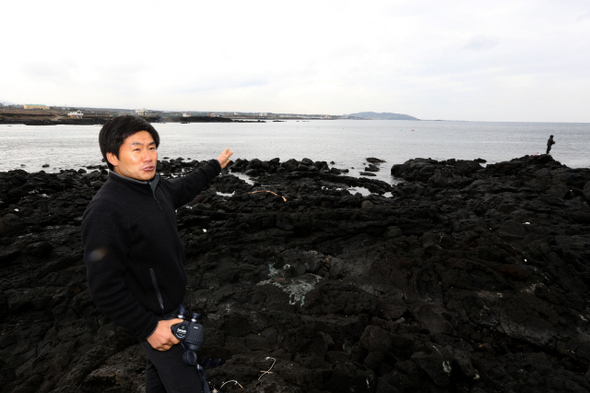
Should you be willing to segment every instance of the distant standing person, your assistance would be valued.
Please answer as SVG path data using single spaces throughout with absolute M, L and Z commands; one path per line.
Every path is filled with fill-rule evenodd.
M 547 142 L 547 147 L 546 154 L 550 154 L 549 153 L 551 149 L 553 144 L 554 145 L 556 143 L 553 139 L 554 136 L 552 135 L 551 134 Z

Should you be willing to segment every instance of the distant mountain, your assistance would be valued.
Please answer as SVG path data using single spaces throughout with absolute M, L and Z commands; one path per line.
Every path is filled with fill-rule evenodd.
M 347 115 L 351 117 L 364 119 L 377 120 L 419 120 L 419 119 L 405 114 L 391 113 L 387 113 L 365 112 L 356 113 Z

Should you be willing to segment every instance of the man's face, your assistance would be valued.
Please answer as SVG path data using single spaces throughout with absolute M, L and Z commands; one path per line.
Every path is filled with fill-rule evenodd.
M 125 139 L 119 150 L 119 157 L 111 153 L 107 153 L 107 159 L 114 167 L 114 171 L 119 174 L 126 177 L 142 181 L 150 180 L 155 176 L 157 160 L 158 156 L 156 144 L 149 132 L 145 131 L 140 131 Z

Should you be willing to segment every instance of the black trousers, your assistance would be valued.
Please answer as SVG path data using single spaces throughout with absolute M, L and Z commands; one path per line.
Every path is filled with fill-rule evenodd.
M 199 373 L 194 366 L 185 365 L 182 360 L 182 356 L 184 350 L 181 344 L 175 345 L 169 350 L 163 352 L 153 349 L 147 341 L 142 341 L 141 345 L 148 358 L 146 369 L 146 393 L 202 393 L 202 384 Z

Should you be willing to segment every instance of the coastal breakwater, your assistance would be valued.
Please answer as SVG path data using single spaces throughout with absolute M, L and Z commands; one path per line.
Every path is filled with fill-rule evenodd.
M 547 155 L 529 156 L 485 166 L 476 161 L 414 159 L 390 169 L 401 182 L 395 186 L 375 179 L 350 177 L 323 161 L 238 160 L 191 203 L 177 212 L 179 229 L 185 248 L 189 282 L 187 308 L 204 314 L 205 339 L 198 358 L 206 361 L 208 380 L 226 392 L 585 392 L 590 391 L 590 169 L 569 169 Z M 80 240 L 80 223 L 85 207 L 107 177 L 104 168 L 56 173 L 0 172 L 0 392 L 117 392 L 142 391 L 145 360 L 135 339 L 97 312 L 88 294 Z M 159 163 L 159 172 L 172 178 L 202 163 L 172 160 Z M 348 191 L 354 187 L 370 190 L 370 196 Z M 240 173 L 251 175 L 251 182 L 244 181 Z
M 19 109 L 0 109 L 0 124 L 20 124 L 33 126 L 56 125 L 66 124 L 69 125 L 100 125 L 105 123 L 117 115 L 122 113 L 118 111 L 93 111 L 82 113 L 82 117 L 71 117 L 68 111 L 60 110 L 41 110 Z M 140 116 L 151 123 L 161 122 L 184 123 L 219 122 L 233 122 L 231 118 L 215 116 L 199 116 L 193 115 L 187 116 L 160 113 Z
M 45 117 L 6 117 L 0 116 L 0 124 L 21 124 L 31 126 L 41 126 L 60 125 L 64 124 L 69 125 L 102 125 L 114 117 L 112 116 L 89 116 L 82 118 L 58 117 L 47 118 Z M 162 122 L 181 123 L 228 122 L 233 122 L 234 120 L 228 118 L 204 116 L 191 116 L 187 117 L 177 116 L 142 116 L 148 121 L 154 123 Z

